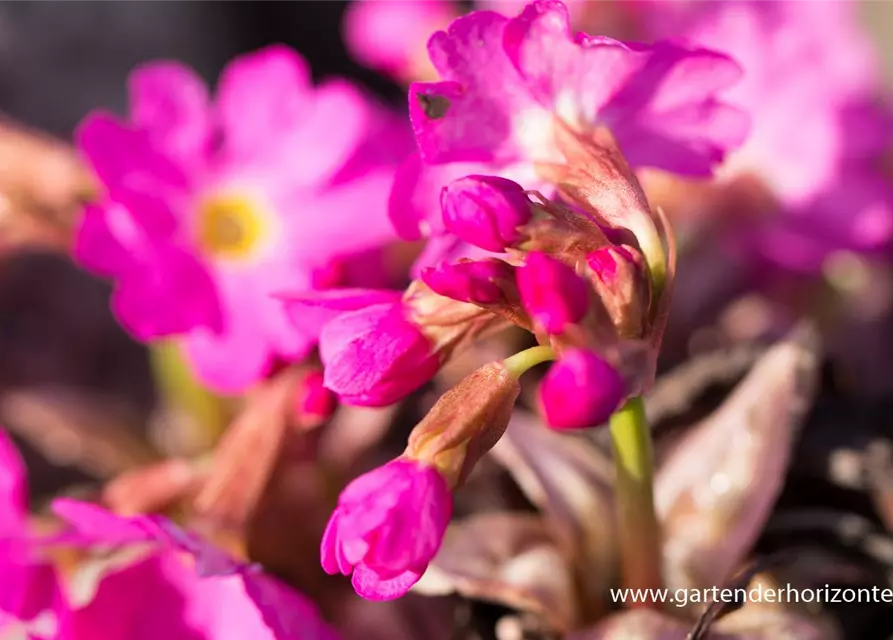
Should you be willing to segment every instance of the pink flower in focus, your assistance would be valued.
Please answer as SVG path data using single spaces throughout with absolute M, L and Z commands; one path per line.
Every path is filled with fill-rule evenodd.
M 446 32 L 436 33 L 429 42 L 429 55 L 443 80 L 431 83 L 414 83 L 410 89 L 410 114 L 422 160 L 411 158 L 399 172 L 392 191 L 390 213 L 399 234 L 409 238 L 415 229 L 438 231 L 426 189 L 451 176 L 450 164 L 461 163 L 463 172 L 506 176 L 531 189 L 543 187 L 533 163 L 560 160 L 552 135 L 555 118 L 583 133 L 597 126 L 609 126 L 632 165 L 654 167 L 686 175 L 707 176 L 728 150 L 738 147 L 746 135 L 747 116 L 717 99 L 717 94 L 735 83 L 742 73 L 738 65 L 724 54 L 662 42 L 652 45 L 626 44 L 609 38 L 570 33 L 566 8 L 559 1 L 535 0 L 513 20 L 489 11 L 476 12 L 455 20 Z
M 562 353 L 561 358 L 553 364 L 540 385 L 540 401 L 547 423 L 555 429 L 579 429 L 599 426 L 605 423 L 611 415 L 620 405 L 627 393 L 623 379 L 613 366 L 593 352 L 577 349 L 568 349 Z
M 294 360 L 305 356 L 314 345 L 317 335 L 291 323 L 275 293 L 329 286 L 319 275 L 332 272 L 333 265 L 379 246 L 393 235 L 383 207 L 392 177 L 392 155 L 402 150 L 402 139 L 381 123 L 387 121 L 358 89 L 338 79 L 313 87 L 305 61 L 285 46 L 273 46 L 235 59 L 223 72 L 213 104 L 203 83 L 190 69 L 173 62 L 152 63 L 135 70 L 130 77 L 131 111 L 128 124 L 104 113 L 93 113 L 80 125 L 76 141 L 106 189 L 104 201 L 85 210 L 74 253 L 83 266 L 116 282 L 112 306 L 122 324 L 140 341 L 177 335 L 201 380 L 220 392 L 239 392 L 266 374 L 276 359 Z M 375 272 L 374 262 L 359 272 Z
M 467 242 L 490 251 L 500 253 L 523 237 L 518 228 L 528 222 L 532 216 L 531 203 L 521 186 L 512 181 L 494 176 L 467 176 L 452 182 L 443 189 L 441 196 L 441 205 L 444 226 L 446 230 Z
M 325 385 L 350 405 L 383 406 L 393 403 L 421 386 L 435 375 L 440 365 L 440 360 L 428 338 L 407 316 L 407 311 L 401 301 L 374 305 L 339 315 L 325 325 L 320 335 L 320 356 L 325 368 Z
M 329 573 L 353 574 L 352 583 L 358 595 L 370 600 L 388 600 L 402 596 L 419 580 L 439 548 L 452 513 L 452 496 L 445 480 L 436 469 L 408 459 L 398 458 L 356 479 L 345 488 L 326 528 L 321 545 L 322 567 Z
M 517 283 L 523 305 L 536 325 L 551 334 L 561 334 L 567 325 L 579 322 L 587 313 L 588 305 L 589 286 L 572 268 L 542 252 L 529 252 L 526 257 L 526 264 L 517 270 Z

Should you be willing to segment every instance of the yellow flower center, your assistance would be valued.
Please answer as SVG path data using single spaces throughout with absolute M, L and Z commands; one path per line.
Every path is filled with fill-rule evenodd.
M 215 258 L 238 259 L 248 257 L 254 252 L 268 233 L 265 217 L 256 201 L 243 195 L 217 194 L 205 199 L 199 207 L 199 217 L 198 236 L 200 245 L 207 254 Z

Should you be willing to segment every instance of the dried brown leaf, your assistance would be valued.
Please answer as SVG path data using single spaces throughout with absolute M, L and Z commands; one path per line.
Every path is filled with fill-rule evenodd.
M 748 552 L 765 524 L 783 483 L 794 441 L 805 413 L 811 404 L 818 373 L 817 334 L 807 327 L 801 327 L 766 353 L 720 408 L 691 431 L 670 455 L 658 474 L 655 486 L 655 505 L 664 528 L 664 574 L 669 588 L 711 587 L 723 583 Z
M 442 547 L 415 590 L 428 595 L 445 595 L 456 592 L 465 597 L 489 601 L 542 616 L 555 630 L 566 630 L 573 626 L 577 615 L 573 579 L 567 559 L 556 546 L 552 533 L 539 514 L 502 512 L 478 514 L 453 524 L 448 528 Z
M 542 510 L 555 530 L 561 543 L 574 557 L 582 596 L 587 603 L 585 617 L 596 615 L 616 572 L 617 553 L 612 490 L 613 467 L 607 455 L 593 444 L 581 438 L 549 430 L 529 413 L 516 412 L 503 438 L 493 450 L 493 454 L 506 468 L 530 500 Z

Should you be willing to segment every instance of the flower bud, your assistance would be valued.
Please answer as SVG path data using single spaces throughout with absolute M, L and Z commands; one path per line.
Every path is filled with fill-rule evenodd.
M 586 260 L 594 276 L 591 281 L 620 336 L 630 338 L 642 337 L 647 323 L 650 304 L 650 283 L 646 274 L 644 261 L 638 252 L 626 246 L 605 246 L 587 255 Z
M 439 267 L 425 269 L 421 275 L 422 281 L 438 294 L 455 300 L 482 305 L 495 304 L 505 300 L 504 287 L 509 286 L 514 287 L 514 268 L 506 262 L 496 259 L 488 259 L 477 261 L 466 260 L 453 264 L 443 264 Z
M 452 497 L 447 483 L 437 470 L 418 461 L 400 457 L 355 479 L 344 490 L 324 532 L 321 544 L 321 565 L 328 574 L 353 574 L 352 583 L 358 595 L 370 600 L 389 600 L 402 596 L 418 581 L 439 548 L 452 513 Z
M 467 376 L 440 398 L 425 417 L 412 431 L 404 456 L 436 467 L 453 488 L 461 485 L 479 459 L 492 448 L 505 432 L 520 390 L 518 378 L 502 362 L 494 362 L 484 366 Z
M 337 398 L 333 392 L 324 386 L 324 375 L 322 371 L 314 370 L 307 373 L 297 384 L 293 401 L 293 409 L 295 418 L 298 424 L 310 427 L 320 424 L 328 419 L 333 414 L 337 407 Z
M 517 270 L 517 282 L 522 302 L 534 323 L 549 334 L 561 334 L 569 324 L 577 323 L 585 316 L 588 309 L 588 285 L 572 268 L 541 252 L 532 252 L 527 255 L 526 264 Z
M 348 404 L 367 406 L 384 406 L 396 402 L 421 386 L 435 375 L 440 365 L 439 359 L 427 337 L 406 317 L 403 303 L 384 303 L 341 314 L 326 324 L 321 331 L 319 347 L 321 360 L 325 366 L 324 384 Z
M 550 369 L 540 384 L 540 401 L 547 423 L 555 429 L 577 429 L 601 426 L 622 403 L 626 393 L 626 385 L 620 373 L 608 362 L 593 352 L 579 349 L 567 349 Z
M 532 214 L 530 202 L 521 185 L 501 177 L 473 175 L 452 181 L 441 193 L 441 203 L 444 225 L 449 231 L 465 241 L 489 251 L 500 252 L 522 239 L 523 235 L 519 228 L 530 220 Z

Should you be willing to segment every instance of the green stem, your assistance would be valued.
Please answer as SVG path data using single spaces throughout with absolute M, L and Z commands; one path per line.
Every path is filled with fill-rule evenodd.
M 610 417 L 610 430 L 613 446 L 616 477 L 615 491 L 621 552 L 623 587 L 633 589 L 657 589 L 661 587 L 661 555 L 660 532 L 654 509 L 653 494 L 653 467 L 651 438 L 641 397 L 634 397 Z M 654 607 L 655 602 L 640 602 L 632 606 Z
M 535 346 L 517 353 L 503 360 L 503 364 L 507 370 L 515 376 L 519 377 L 535 366 L 555 358 L 555 354 L 552 348 L 548 346 Z

